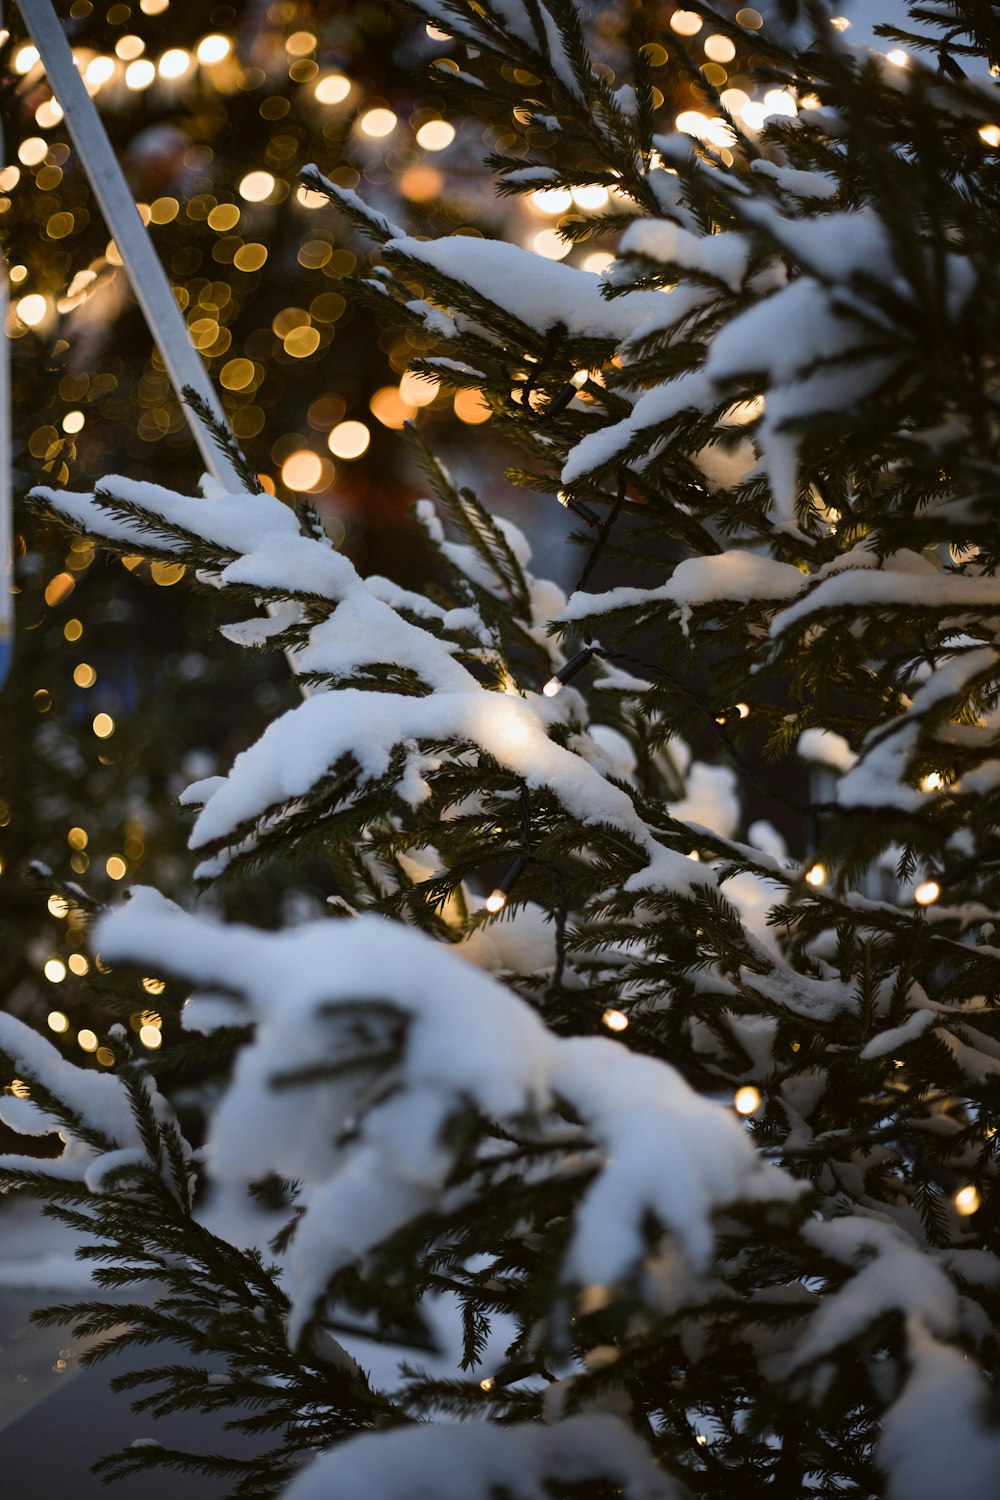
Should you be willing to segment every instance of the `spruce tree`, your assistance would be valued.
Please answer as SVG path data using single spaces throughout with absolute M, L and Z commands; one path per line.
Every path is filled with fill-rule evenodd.
M 353 287 L 390 324 L 434 339 L 418 369 L 483 395 L 512 450 L 510 478 L 565 514 L 583 549 L 573 595 L 532 574 L 529 542 L 450 475 L 415 428 L 431 497 L 417 507 L 440 567 L 426 593 L 358 573 L 312 522 L 265 493 L 195 498 L 115 477 L 88 494 L 39 490 L 38 504 L 112 550 L 171 561 L 248 608 L 230 641 L 292 651 L 306 695 L 220 776 L 188 789 L 199 875 L 210 890 L 305 851 L 329 862 L 338 886 L 327 919 L 273 932 L 222 922 L 143 889 L 97 921 L 93 941 L 111 975 L 162 974 L 189 1037 L 182 1050 L 220 1077 L 203 1150 L 186 1143 L 150 1067 L 115 1032 L 116 1074 L 77 1070 L 19 1022 L 0 1017 L 0 1044 L 19 1085 L 0 1107 L 11 1129 L 63 1134 L 61 1156 L 5 1159 L 4 1181 L 48 1200 L 55 1218 L 89 1234 L 99 1285 L 139 1290 L 127 1304 L 62 1306 L 45 1315 L 142 1345 L 180 1341 L 195 1358 L 125 1378 L 143 1412 L 198 1406 L 273 1444 L 236 1461 L 139 1445 L 104 1461 L 112 1477 L 157 1461 L 218 1474 L 232 1496 L 393 1497 L 826 1496 L 996 1500 L 1000 1455 L 995 1393 L 1000 1278 L 995 1159 L 999 1066 L 997 909 L 998 547 L 990 497 L 999 458 L 992 323 L 1000 297 L 995 67 L 1000 35 L 991 6 L 923 0 L 883 55 L 860 51 L 814 7 L 791 30 L 690 2 L 714 33 L 756 57 L 763 107 L 715 93 L 680 34 L 658 31 L 654 9 L 630 14 L 630 72 L 616 75 L 570 0 L 412 4 L 410 13 L 455 37 L 465 56 L 441 77 L 459 109 L 515 120 L 516 143 L 491 159 L 502 194 L 604 186 L 611 208 L 569 213 L 559 228 L 573 243 L 605 238 L 617 256 L 603 277 L 496 240 L 412 238 L 313 168 L 306 181 L 372 236 L 377 262 Z M 199 1221 L 198 1195 L 211 1183 L 258 1196 L 284 1221 L 270 1244 L 230 1244 Z M 678 131 L 658 109 L 679 79 L 696 83 L 701 118 Z M 395 1380 L 366 1373 L 378 1343 L 405 1351 Z M 225 1380 L 197 1364 L 206 1351 L 226 1358 Z

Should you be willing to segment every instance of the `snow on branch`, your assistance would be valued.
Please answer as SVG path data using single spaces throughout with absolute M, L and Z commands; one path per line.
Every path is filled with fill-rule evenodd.
M 460 1149 L 446 1127 L 472 1110 L 482 1125 L 505 1124 L 545 1139 L 553 1127 L 564 1136 L 566 1110 L 580 1122 L 592 1179 L 581 1191 L 563 1268 L 566 1286 L 615 1286 L 634 1276 L 647 1250 L 646 1226 L 650 1218 L 674 1236 L 693 1268 L 705 1268 L 713 1249 L 712 1214 L 736 1203 L 793 1205 L 804 1186 L 761 1160 L 733 1115 L 695 1093 L 672 1067 L 604 1038 L 562 1038 L 550 1032 L 523 1000 L 425 935 L 371 915 L 268 933 L 189 916 L 151 890 L 139 889 L 128 904 L 100 920 L 96 938 L 107 959 L 151 964 L 201 987 L 242 995 L 257 1026 L 211 1123 L 207 1169 L 221 1181 L 252 1182 L 271 1172 L 309 1184 L 288 1260 L 295 1282 L 290 1333 L 294 1341 L 321 1305 L 332 1275 L 365 1256 L 412 1220 L 443 1204 Z M 364 1067 L 344 1069 L 352 1047 L 343 1018 L 371 1027 L 385 1061 L 374 1087 Z M 209 1015 L 214 1002 L 206 995 L 198 1004 Z

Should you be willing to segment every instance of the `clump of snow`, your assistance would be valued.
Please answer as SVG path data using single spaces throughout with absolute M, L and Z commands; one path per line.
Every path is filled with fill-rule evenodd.
M 212 1120 L 207 1147 L 208 1171 L 221 1181 L 252 1182 L 268 1171 L 306 1183 L 305 1206 L 287 1259 L 295 1284 L 290 1333 L 295 1339 L 322 1300 L 330 1277 L 439 1202 L 454 1161 L 447 1123 L 473 1106 L 486 1122 L 534 1120 L 540 1138 L 565 1126 L 556 1104 L 572 1108 L 596 1151 L 596 1170 L 576 1210 L 563 1273 L 570 1282 L 612 1284 L 627 1278 L 643 1259 L 650 1217 L 674 1235 L 693 1265 L 704 1266 L 713 1248 L 713 1211 L 739 1200 L 790 1202 L 803 1186 L 760 1161 L 733 1115 L 694 1092 L 674 1069 L 606 1038 L 559 1038 L 519 997 L 421 933 L 367 914 L 345 922 L 319 922 L 276 933 L 224 926 L 184 913 L 150 890 L 139 890 L 125 907 L 100 920 L 96 938 L 107 959 L 139 961 L 208 989 L 216 985 L 243 996 L 256 1027 Z M 385 1066 L 394 1087 L 372 1090 L 365 1067 L 324 1077 L 317 1064 L 343 1062 L 348 1039 L 343 1018 L 363 1016 L 398 1058 Z M 386 1017 L 386 1006 L 405 1024 L 401 1034 Z M 310 1075 L 293 1085 L 276 1086 L 298 1072 Z

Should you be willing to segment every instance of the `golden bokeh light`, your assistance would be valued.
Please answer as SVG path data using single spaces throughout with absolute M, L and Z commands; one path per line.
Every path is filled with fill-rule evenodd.
M 356 420 L 347 420 L 336 425 L 328 435 L 328 448 L 335 457 L 347 460 L 352 460 L 361 457 L 369 447 L 371 439 L 370 431 L 364 423 Z

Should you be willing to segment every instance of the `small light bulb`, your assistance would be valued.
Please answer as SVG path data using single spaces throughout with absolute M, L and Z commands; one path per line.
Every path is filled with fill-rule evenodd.
M 629 1025 L 629 1018 L 622 1011 L 612 1008 L 607 1008 L 602 1015 L 602 1023 L 610 1030 L 614 1032 L 623 1032 Z
M 494 1385 L 494 1377 L 487 1377 L 480 1382 L 480 1389 L 487 1393 L 493 1389 Z
M 553 698 L 559 694 L 562 690 L 564 685 L 558 676 L 552 676 L 544 685 L 542 690 L 544 697 Z
M 978 1190 L 975 1185 L 969 1184 L 958 1190 L 954 1195 L 952 1199 L 953 1206 L 961 1216 L 966 1217 L 975 1213 L 981 1205 L 981 1198 Z
M 904 68 L 908 66 L 909 62 L 909 58 L 907 53 L 901 49 L 896 48 L 886 54 L 886 60 L 895 67 Z
M 585 385 L 589 377 L 589 371 L 586 369 L 580 369 L 575 372 L 571 378 L 571 383 L 579 389 Z
M 746 719 L 750 713 L 750 706 L 744 702 L 738 702 L 735 706 L 740 719 Z
M 745 1085 L 736 1090 L 733 1101 L 734 1107 L 739 1114 L 747 1116 L 753 1113 L 761 1103 L 761 1093 L 754 1085 Z
M 822 886 L 827 878 L 827 872 L 825 867 L 820 863 L 816 863 L 806 872 L 805 879 L 808 884 L 814 887 Z
M 485 904 L 485 909 L 489 912 L 494 914 L 499 912 L 507 905 L 507 894 L 499 889 L 495 889 L 487 898 Z
M 929 880 L 920 884 L 914 891 L 914 899 L 918 905 L 925 906 L 935 903 L 941 895 L 941 888 L 937 881 Z
M 924 792 L 931 792 L 940 789 L 944 784 L 943 778 L 939 772 L 933 771 L 921 779 L 920 784 L 920 790 Z

